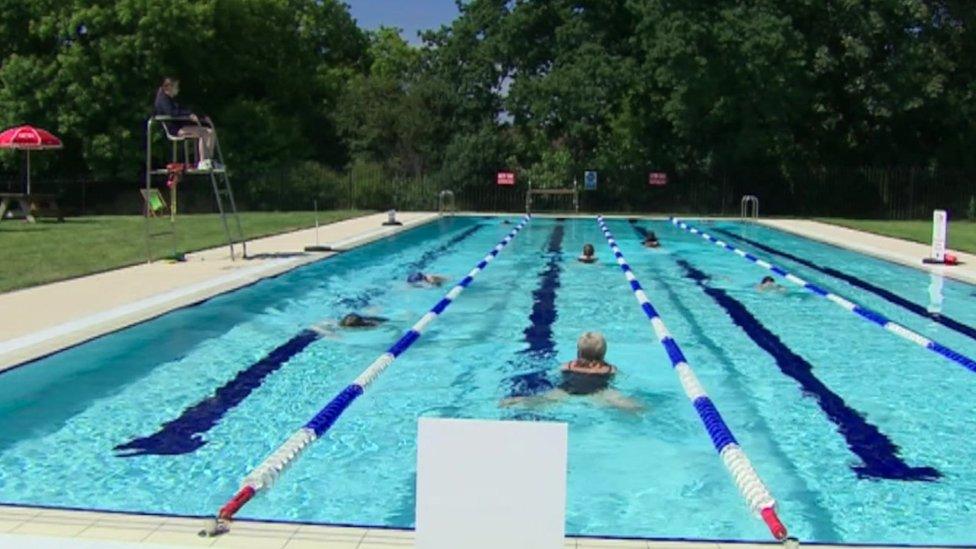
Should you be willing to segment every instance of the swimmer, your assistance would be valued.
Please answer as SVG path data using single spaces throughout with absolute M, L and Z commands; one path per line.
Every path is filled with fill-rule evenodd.
M 764 292 L 769 291 L 784 292 L 786 289 L 782 286 L 776 283 L 773 277 L 769 276 L 765 276 L 761 281 L 756 287 L 757 291 Z
M 383 317 L 362 315 L 355 313 L 350 313 L 341 318 L 337 323 L 334 319 L 326 320 L 311 326 L 310 329 L 329 339 L 339 339 L 338 330 L 349 328 L 374 328 L 389 320 Z
M 595 254 L 595 250 L 592 244 L 587 243 L 583 247 L 581 256 L 577 258 L 579 262 L 586 263 L 593 263 L 597 261 Z
M 387 321 L 388 319 L 382 317 L 372 316 L 365 316 L 354 313 L 349 313 L 340 320 L 339 326 L 345 328 L 370 328 L 375 327 Z
M 656 248 L 660 247 L 660 243 L 656 235 L 653 231 L 649 231 L 646 235 L 643 243 L 644 247 L 651 248 Z
M 503 400 L 500 405 L 504 407 L 520 404 L 529 405 L 559 401 L 569 396 L 594 396 L 603 403 L 628 411 L 640 411 L 645 408 L 639 403 L 622 395 L 610 386 L 610 382 L 617 372 L 617 368 L 605 361 L 607 345 L 603 335 L 597 332 L 585 332 L 579 338 L 577 344 L 577 358 L 563 365 L 561 369 L 562 380 L 556 388 L 541 394 L 522 397 L 513 397 Z
M 440 275 L 426 274 L 422 272 L 417 272 L 410 274 L 407 278 L 407 282 L 412 285 L 417 286 L 434 286 L 439 287 L 448 279 L 445 277 Z

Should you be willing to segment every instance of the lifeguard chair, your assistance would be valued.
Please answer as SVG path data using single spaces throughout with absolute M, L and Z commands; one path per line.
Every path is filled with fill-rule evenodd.
M 156 238 L 170 236 L 173 257 L 179 259 L 182 255 L 178 250 L 176 224 L 176 188 L 185 177 L 209 177 L 232 260 L 236 260 L 235 245 L 240 244 L 242 258 L 247 258 L 246 242 L 224 161 L 216 129 L 208 120 L 205 125 L 213 130 L 215 165 L 208 169 L 198 169 L 199 159 L 195 157 L 197 149 L 194 137 L 172 134 L 164 122 L 181 122 L 198 123 L 187 117 L 152 116 L 146 122 L 145 186 L 143 190 L 147 263 L 153 260 L 153 242 Z M 167 228 L 159 228 L 152 218 L 158 218 L 149 197 L 158 196 L 159 191 L 153 187 L 154 178 L 165 177 L 171 192 L 169 223 Z M 153 145 L 154 129 L 158 124 L 170 145 L 170 154 L 164 168 L 153 168 Z M 228 221 L 228 215 L 233 216 L 233 224 Z

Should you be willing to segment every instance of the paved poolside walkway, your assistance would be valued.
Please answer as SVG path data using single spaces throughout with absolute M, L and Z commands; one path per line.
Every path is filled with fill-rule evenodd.
M 315 228 L 248 241 L 248 252 L 254 259 L 231 261 L 226 246 L 188 254 L 186 263 L 154 262 L 0 294 L 0 371 L 14 365 L 89 339 L 280 273 L 333 254 L 327 253 L 303 253 L 304 247 L 315 243 Z M 320 243 L 343 248 L 360 245 L 437 218 L 435 213 L 401 212 L 397 216 L 404 226 L 382 226 L 386 213 L 369 215 L 322 226 L 319 230 Z
M 213 538 L 197 536 L 204 523 L 203 519 L 54 510 L 24 507 L 0 507 L 0 547 L 75 547 L 115 549 L 150 549 L 158 547 L 220 547 L 250 549 L 396 549 L 414 546 L 414 531 L 408 530 L 363 528 L 239 521 L 234 522 L 229 533 Z M 761 544 L 706 541 L 662 541 L 572 537 L 565 540 L 564 549 L 747 549 L 783 547 L 773 542 Z M 825 549 L 856 546 L 817 545 Z M 108 541 L 103 545 L 97 543 L 98 539 Z
M 976 255 L 962 252 L 953 252 L 962 264 L 954 266 L 926 265 L 922 263 L 922 258 L 931 256 L 931 246 L 815 221 L 790 219 L 760 219 L 758 223 L 809 238 L 832 244 L 859 252 L 928 271 L 976 285 Z

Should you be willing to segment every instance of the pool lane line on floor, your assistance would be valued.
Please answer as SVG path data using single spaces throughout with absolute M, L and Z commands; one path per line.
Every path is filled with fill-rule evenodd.
M 761 518 L 775 539 L 782 541 L 788 539 L 788 531 L 779 518 L 775 509 L 776 502 L 754 469 L 750 461 L 692 370 L 675 339 L 671 336 L 659 314 L 652 305 L 630 266 L 626 261 L 612 234 L 601 216 L 597 216 L 597 222 L 607 242 L 627 280 L 634 295 L 651 324 L 656 335 L 667 353 L 684 391 L 694 407 L 715 448 L 749 508 Z
M 114 447 L 117 457 L 131 457 L 147 455 L 179 455 L 193 452 L 206 444 L 202 436 L 218 424 L 219 420 L 231 410 L 240 404 L 262 385 L 267 378 L 310 345 L 324 336 L 325 331 L 314 326 L 302 330 L 290 339 L 272 350 L 259 360 L 246 368 L 202 400 L 187 408 L 176 418 L 162 424 L 161 428 L 151 435 L 135 438 Z M 424 253 L 419 259 L 408 264 L 409 271 L 421 270 L 433 261 L 483 228 L 485 224 L 478 224 L 464 230 L 440 245 Z M 340 303 L 347 305 L 367 306 L 371 299 L 389 290 L 389 286 L 383 288 L 369 288 L 353 299 L 353 304 L 343 298 Z
M 952 318 L 939 313 L 930 312 L 927 308 L 895 293 L 866 281 L 855 276 L 833 268 L 816 264 L 816 263 L 761 243 L 746 237 L 721 228 L 715 228 L 714 231 L 735 239 L 767 252 L 790 260 L 846 282 L 854 286 L 872 293 L 891 303 L 946 327 L 970 338 L 976 340 L 976 329 Z
M 683 285 L 683 280 L 673 276 L 668 272 L 653 267 L 649 274 L 655 285 L 666 293 L 673 311 L 688 324 L 691 336 L 699 341 L 712 356 L 710 362 L 725 365 L 720 369 L 730 378 L 722 382 L 729 388 L 740 395 L 749 409 L 742 412 L 751 416 L 758 425 L 758 429 L 769 434 L 767 442 L 769 446 L 767 450 L 779 462 L 785 474 L 795 479 L 798 484 L 792 495 L 791 508 L 796 513 L 806 515 L 810 529 L 810 539 L 840 539 L 832 514 L 820 502 L 817 493 L 810 487 L 789 455 L 779 444 L 779 439 L 775 436 L 775 430 L 760 412 L 755 400 L 750 398 L 744 384 L 750 379 L 737 368 L 728 351 L 714 340 L 696 315 L 668 281 L 672 280 Z M 666 254 L 654 254 L 662 259 Z
M 862 413 L 852 408 L 813 373 L 813 365 L 793 351 L 747 310 L 745 305 L 731 296 L 724 290 L 708 286 L 706 282 L 712 278 L 683 258 L 675 258 L 676 263 L 683 271 L 684 277 L 691 280 L 726 313 L 739 328 L 761 349 L 773 358 L 782 373 L 796 381 L 804 392 L 814 397 L 821 410 L 835 426 L 837 431 L 844 439 L 849 450 L 861 459 L 862 465 L 850 467 L 861 478 L 873 478 L 910 481 L 932 481 L 942 477 L 941 473 L 933 467 L 912 467 L 905 463 L 898 454 L 899 449 L 879 428 L 867 421 Z M 647 235 L 647 230 L 631 222 L 634 230 L 643 240 Z
M 723 290 L 710 287 L 705 282 L 712 278 L 683 259 L 676 259 L 677 263 L 684 271 L 684 276 L 694 281 L 698 287 L 726 312 L 735 324 L 739 326 L 754 343 L 773 358 L 782 373 L 796 381 L 803 392 L 813 396 L 821 410 L 835 426 L 836 430 L 844 439 L 849 450 L 861 460 L 862 464 L 850 468 L 861 478 L 869 478 L 910 481 L 933 481 L 943 477 L 939 471 L 931 467 L 913 467 L 906 464 L 898 454 L 900 449 L 876 426 L 867 421 L 862 413 L 852 408 L 815 375 L 811 364 L 795 353 L 748 311 L 744 305 Z
M 538 276 L 538 287 L 532 292 L 533 304 L 529 317 L 530 323 L 523 332 L 528 347 L 518 352 L 527 360 L 510 362 L 510 365 L 517 364 L 538 367 L 535 370 L 517 374 L 509 379 L 511 386 L 508 392 L 508 397 L 533 395 L 554 388 L 546 373 L 551 369 L 545 365 L 556 357 L 555 343 L 553 336 L 553 325 L 558 315 L 555 303 L 557 290 L 560 286 L 560 275 L 562 270 L 563 254 L 562 245 L 565 233 L 565 228 L 562 221 L 558 221 L 551 233 L 546 246 L 547 260 L 545 266 Z
M 691 233 L 696 234 L 720 247 L 737 255 L 799 286 L 880 327 L 893 334 L 942 356 L 976 373 L 976 361 L 954 350 L 889 319 L 882 315 L 826 290 L 819 286 L 804 280 L 766 261 L 675 218 L 670 219 L 674 226 Z
M 428 325 L 442 314 L 447 308 L 518 234 L 532 218 L 527 213 L 518 225 L 504 238 L 464 277 L 437 303 L 408 330 L 385 352 L 380 355 L 348 386 L 339 393 L 308 422 L 245 477 L 239 490 L 218 512 L 215 520 L 206 527 L 202 534 L 216 535 L 227 530 L 227 524 L 239 510 L 259 492 L 272 486 L 279 476 L 309 445 L 328 431 L 341 415 L 364 391 L 377 377 L 420 338 Z

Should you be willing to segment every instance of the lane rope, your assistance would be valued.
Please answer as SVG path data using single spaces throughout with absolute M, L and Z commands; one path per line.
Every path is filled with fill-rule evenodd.
M 216 518 L 208 522 L 201 535 L 213 536 L 227 531 L 229 520 L 260 491 L 271 488 L 286 468 L 292 463 L 317 439 L 322 437 L 344 412 L 382 372 L 419 339 L 428 325 L 446 310 L 449 305 L 472 283 L 474 279 L 517 235 L 531 219 L 531 215 L 525 215 L 517 226 L 510 232 L 464 277 L 438 302 L 393 344 L 389 349 L 374 360 L 351 384 L 346 387 L 301 428 L 290 437 L 243 479 L 240 489 L 218 512 Z
M 627 262 L 602 216 L 597 216 L 597 222 L 629 284 L 634 295 L 650 322 L 659 341 L 666 351 L 683 388 L 696 411 L 713 444 L 738 489 L 752 511 L 762 519 L 775 539 L 782 541 L 789 539 L 787 529 L 779 518 L 775 508 L 776 502 L 760 478 L 743 450 L 697 378 L 675 339 L 670 334 L 660 316 L 649 300 L 640 283 Z
M 853 286 L 872 293 L 893 304 L 931 321 L 942 325 L 976 341 L 976 327 L 970 326 L 944 314 L 928 310 L 928 308 L 885 288 L 880 287 L 853 275 L 826 265 L 820 265 L 814 262 L 780 250 L 727 230 L 716 228 L 715 232 L 720 233 L 768 253 L 782 257 L 843 281 Z
M 783 269 L 748 252 L 675 218 L 669 218 L 673 225 L 681 229 L 696 235 L 765 269 L 816 295 L 825 299 L 865 320 L 882 328 L 889 332 L 952 361 L 975 373 L 976 373 L 976 361 L 954 350 L 893 321 L 881 314 L 849 300 L 792 274 Z

